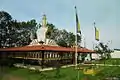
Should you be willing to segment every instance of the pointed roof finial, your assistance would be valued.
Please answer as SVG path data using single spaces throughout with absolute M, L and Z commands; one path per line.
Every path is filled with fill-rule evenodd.
M 47 19 L 45 14 L 44 13 L 42 20 L 42 27 L 46 27 L 47 23 Z

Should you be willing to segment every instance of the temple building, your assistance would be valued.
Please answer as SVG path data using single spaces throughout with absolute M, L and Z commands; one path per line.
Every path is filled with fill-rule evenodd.
M 39 65 L 43 67 L 47 67 L 56 65 L 58 62 L 60 65 L 75 64 L 75 47 L 69 48 L 71 47 L 64 47 L 58 46 L 54 40 L 48 39 L 46 37 L 46 33 L 48 28 L 47 24 L 47 20 L 46 15 L 43 15 L 42 22 L 42 26 L 40 27 L 38 27 L 37 31 L 35 33 L 37 36 L 37 38 L 33 38 L 35 37 L 33 33 L 32 32 L 30 37 L 32 41 L 29 45 L 21 47 L 4 48 L 0 48 L 0 55 L 2 58 L 6 58 L 13 61 L 15 65 L 15 63 L 23 63 L 27 65 L 28 64 L 35 64 Z M 86 48 L 82 48 L 82 47 L 77 49 L 78 61 L 81 54 L 89 54 L 88 57 L 91 53 L 95 53 L 95 51 L 90 50 Z M 91 58 L 86 58 L 89 59 Z

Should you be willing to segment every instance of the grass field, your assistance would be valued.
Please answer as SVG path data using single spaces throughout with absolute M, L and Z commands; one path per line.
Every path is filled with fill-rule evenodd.
M 6 72 L 3 73 L 6 73 L 2 76 L 0 77 L 2 77 L 1 80 L 78 80 L 78 70 L 75 70 L 74 67 L 72 67 L 68 68 L 60 69 L 60 74 L 59 72 L 58 74 L 56 70 L 51 71 L 41 72 L 31 71 L 27 69 L 10 68 L 7 70 L 6 68 Z M 101 72 L 100 72 L 94 76 L 90 75 L 87 75 L 83 74 L 83 73 L 80 69 L 79 72 L 79 80 L 103 80 L 103 78 L 113 76 L 119 76 L 120 74 L 120 72 L 119 67 L 101 67 L 99 68 L 103 68 Z
M 83 72 L 84 71 L 80 70 L 79 71 L 74 68 L 76 67 L 62 68 L 61 68 L 57 70 L 50 71 L 40 72 L 28 70 L 29 69 L 17 68 L 13 67 L 9 68 L 8 67 L 0 68 L 0 80 L 78 80 L 78 71 L 79 73 L 79 80 L 104 80 L 104 78 L 109 77 L 120 77 L 120 67 L 106 66 L 107 67 L 103 66 L 93 66 L 91 67 L 94 67 L 94 69 L 100 70 L 97 74 L 93 75 L 87 75 L 83 74 Z M 116 62 L 116 60 L 107 60 L 107 62 L 106 60 L 107 64 L 111 64 L 109 63 L 114 64 L 112 63 L 111 62 L 111 61 Z M 82 68 L 90 68 L 91 66 L 86 66 L 82 66 Z M 120 61 L 119 59 L 118 61 Z
M 21 80 L 77 80 L 78 78 L 78 69 L 77 71 L 74 67 L 70 67 L 68 68 L 60 69 L 60 71 L 61 72 L 57 73 L 57 70 L 49 71 L 41 72 L 31 71 L 27 69 L 18 68 L 20 69 L 16 68 L 8 68 L 10 69 L 7 68 L 5 73 L 1 80 L 16 80 L 14 79 Z M 84 75 L 82 71 L 79 70 L 79 75 L 80 79 L 78 80 L 82 80 L 86 75 Z M 89 80 L 93 80 L 94 77 L 92 76 L 86 76 L 92 79 Z
M 100 64 L 109 64 L 116 65 L 120 65 L 120 59 L 109 59 L 107 60 L 101 60 L 93 62 L 93 63 Z

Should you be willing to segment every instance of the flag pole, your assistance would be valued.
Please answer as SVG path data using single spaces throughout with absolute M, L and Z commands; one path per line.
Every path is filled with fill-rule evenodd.
M 94 34 L 95 37 L 95 41 L 96 39 L 96 29 L 95 24 L 96 26 L 95 19 L 93 25 L 94 25 L 95 35 Z
M 95 20 L 93 24 L 94 24 L 94 30 L 95 28 L 95 24 L 96 26 Z M 95 35 L 96 37 L 96 34 Z
M 75 38 L 75 66 L 77 66 L 77 26 L 76 24 L 75 31 L 75 35 L 76 33 Z M 75 5 L 75 14 L 77 14 L 77 10 Z
M 78 56 L 77 50 L 78 46 L 77 43 L 78 45 L 77 40 L 77 34 L 78 28 L 77 30 L 78 26 L 78 23 L 76 23 L 75 32 L 75 65 L 78 70 L 79 68 L 77 68 L 77 54 Z M 75 5 L 75 13 L 77 16 L 77 10 Z M 78 80 L 79 80 L 79 70 L 78 71 Z
M 78 47 L 77 42 L 77 33 L 76 31 L 75 42 L 75 64 L 77 67 L 77 45 Z

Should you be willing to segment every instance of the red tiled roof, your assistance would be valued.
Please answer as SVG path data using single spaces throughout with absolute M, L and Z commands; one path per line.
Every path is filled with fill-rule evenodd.
M 71 48 L 67 47 L 53 46 L 42 45 L 38 45 L 36 46 L 26 46 L 20 47 L 6 48 L 0 48 L 0 51 L 40 51 L 38 50 L 45 51 L 56 51 L 69 52 L 75 52 L 75 47 Z M 95 51 L 90 50 L 86 48 L 78 48 L 77 51 L 83 53 L 94 53 Z

